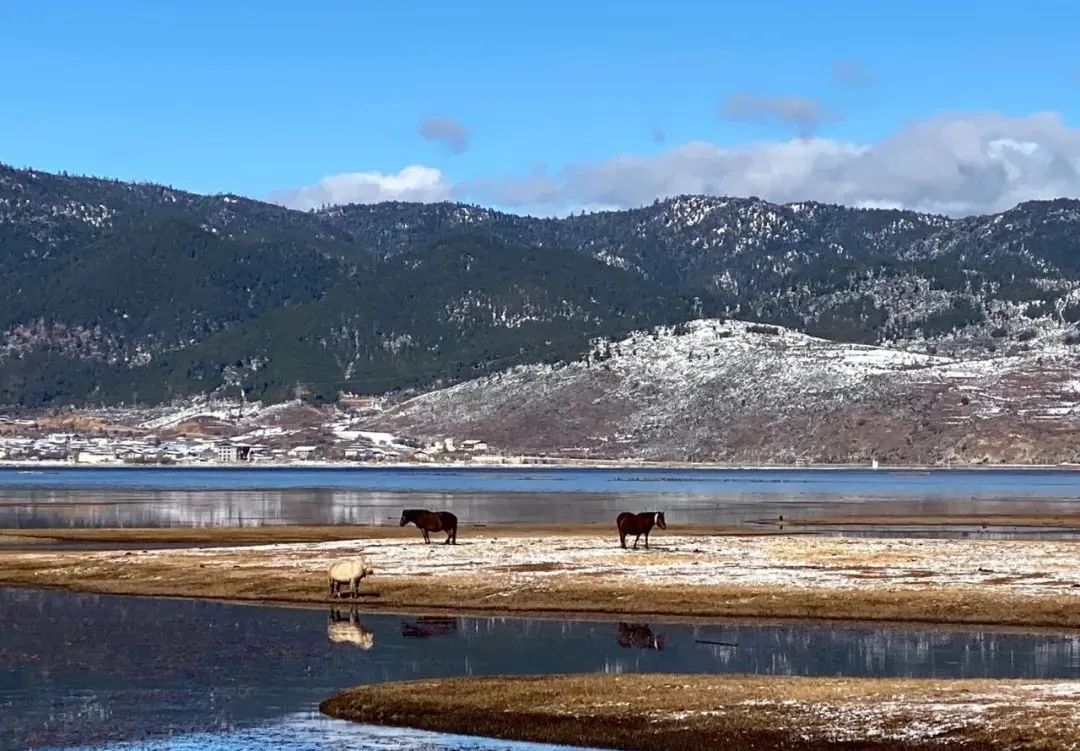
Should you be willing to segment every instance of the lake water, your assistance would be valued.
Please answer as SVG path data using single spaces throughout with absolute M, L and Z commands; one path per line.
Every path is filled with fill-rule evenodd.
M 1080 679 L 1080 636 L 895 628 L 861 628 L 805 624 L 757 625 L 730 623 L 703 625 L 496 618 L 429 618 L 366 614 L 332 623 L 329 611 L 0 589 L 0 751 L 29 748 L 210 749 L 241 751 L 272 746 L 313 750 L 334 746 L 353 749 L 525 749 L 531 746 L 361 726 L 319 717 L 316 704 L 341 689 L 364 683 L 452 675 L 669 672 L 792 675 Z M 354 634 L 358 643 L 331 642 L 330 634 Z
M 937 514 L 1064 513 L 1080 511 L 1080 472 L 1045 470 L 946 470 L 916 473 L 879 470 L 763 470 L 559 469 L 529 467 L 508 469 L 343 468 L 339 469 L 88 469 L 0 470 L 0 527 L 102 527 L 223 526 L 279 524 L 396 524 L 402 507 L 428 507 L 454 511 L 465 525 L 519 522 L 608 522 L 621 510 L 665 509 L 670 523 L 769 525 L 781 515 L 788 519 L 853 514 Z

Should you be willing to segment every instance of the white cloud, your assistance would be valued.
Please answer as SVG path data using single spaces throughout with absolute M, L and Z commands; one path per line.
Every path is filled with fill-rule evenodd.
M 331 176 L 314 185 L 279 194 L 273 199 L 297 209 L 352 202 L 465 200 L 525 213 L 556 215 L 572 211 L 642 206 L 660 198 L 681 194 L 756 196 L 776 202 L 811 200 L 865 207 L 897 207 L 955 215 L 997 212 L 1026 200 L 1080 196 L 1080 129 L 1070 127 L 1052 112 L 1014 118 L 992 113 L 950 115 L 914 123 L 877 142 L 861 143 L 819 137 L 727 147 L 702 140 L 675 146 L 653 155 L 619 155 L 596 161 L 578 163 L 553 171 L 540 167 L 520 176 L 488 176 L 453 184 L 436 167 L 410 166 L 396 174 L 352 173 Z
M 413 165 L 391 174 L 376 172 L 355 172 L 330 175 L 309 186 L 279 192 L 271 196 L 270 200 L 292 208 L 304 210 L 329 205 L 391 201 L 435 202 L 451 198 L 452 186 L 439 169 L 420 165 Z
M 957 215 L 1000 211 L 1026 200 L 1080 195 L 1080 130 L 1068 127 L 1055 113 L 1043 113 L 1017 118 L 990 113 L 947 116 L 917 123 L 879 141 L 865 144 L 824 138 L 810 138 L 726 148 L 709 142 L 686 143 L 653 156 L 622 155 L 600 161 L 571 165 L 555 173 L 536 171 L 526 177 L 480 181 L 457 188 L 474 200 L 535 213 L 559 213 L 590 206 L 629 207 L 649 203 L 655 198 L 687 193 L 759 197 L 778 202 L 813 200 L 858 206 L 897 207 Z

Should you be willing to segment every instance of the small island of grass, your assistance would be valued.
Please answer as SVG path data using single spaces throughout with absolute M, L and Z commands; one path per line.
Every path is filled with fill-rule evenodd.
M 586 675 L 572 676 L 455 678 L 381 684 L 351 689 L 321 703 L 320 710 L 333 717 L 361 722 L 513 740 L 640 751 L 746 751 L 751 748 L 797 751 L 962 749 L 980 751 L 1073 749 L 1080 734 L 1080 682 L 870 679 L 675 675 Z

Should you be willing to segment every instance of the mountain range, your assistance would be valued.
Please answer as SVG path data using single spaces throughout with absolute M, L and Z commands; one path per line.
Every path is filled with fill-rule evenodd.
M 232 195 L 198 195 L 163 186 L 0 167 L 0 403 L 26 406 L 105 403 L 155 403 L 201 392 L 274 400 L 298 394 L 327 401 L 341 391 L 373 393 L 442 387 L 530 363 L 569 363 L 596 356 L 596 340 L 619 341 L 633 333 L 705 319 L 739 318 L 771 324 L 842 342 L 882 345 L 930 356 L 969 357 L 976 353 L 1019 354 L 1080 342 L 1080 200 L 1026 202 L 1002 214 L 958 219 L 890 209 L 860 209 L 806 202 L 779 206 L 756 198 L 681 196 L 631 210 L 536 219 L 458 203 L 349 205 L 304 212 Z

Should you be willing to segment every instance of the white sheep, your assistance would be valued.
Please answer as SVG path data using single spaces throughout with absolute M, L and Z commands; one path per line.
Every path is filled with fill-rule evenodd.
M 348 585 L 350 593 L 355 598 L 358 594 L 359 583 L 364 578 L 374 573 L 373 569 L 368 566 L 366 559 L 361 557 L 335 562 L 328 568 L 329 590 L 330 597 L 341 596 L 341 590 L 343 586 Z

